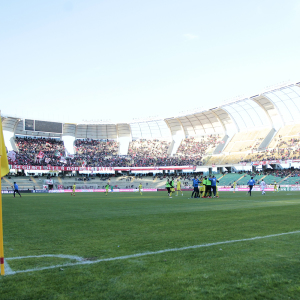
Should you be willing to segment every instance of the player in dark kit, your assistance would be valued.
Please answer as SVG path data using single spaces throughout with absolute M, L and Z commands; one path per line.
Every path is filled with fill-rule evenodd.
M 249 192 L 251 197 L 251 193 L 253 186 L 255 185 L 255 181 L 252 176 L 251 178 L 248 182 L 247 185 L 249 186 L 249 190 L 247 194 L 248 194 Z
M 211 183 L 210 176 L 208 176 L 208 178 L 206 180 L 206 197 L 211 198 L 211 186 L 212 188 Z
M 168 196 L 171 198 L 170 194 L 171 192 L 171 186 L 169 180 L 170 179 L 167 179 L 166 186 L 166 188 L 168 192 Z
M 216 197 L 216 193 L 217 183 L 219 183 L 219 182 L 214 175 L 210 178 L 209 179 L 211 182 L 211 188 L 213 191 L 214 198 Z
M 193 185 L 194 189 L 192 193 L 191 198 L 193 198 L 193 196 L 196 198 L 200 197 L 199 196 L 199 187 L 198 189 L 199 181 L 198 179 L 195 175 L 195 178 L 193 180 Z
M 18 189 L 18 184 L 17 186 L 16 182 L 14 182 L 14 196 L 15 198 L 15 193 L 18 193 L 20 196 L 21 198 L 21 195 Z

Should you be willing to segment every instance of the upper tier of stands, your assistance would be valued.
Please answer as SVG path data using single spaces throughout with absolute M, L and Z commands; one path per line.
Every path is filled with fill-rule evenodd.
M 193 137 L 182 140 L 180 145 L 176 152 L 177 156 L 188 157 L 193 157 L 199 159 L 200 159 L 209 152 L 210 152 L 217 147 L 216 146 L 220 143 L 222 138 L 218 135 L 209 135 L 209 136 L 198 138 Z
M 224 152 L 242 152 L 250 150 L 255 150 L 261 143 L 270 131 L 270 129 L 261 129 L 263 130 L 258 130 L 247 132 L 240 132 L 234 135 L 232 139 L 228 144 L 224 150 Z
M 68 165 L 79 166 L 89 166 L 93 167 L 100 166 L 113 167 L 122 165 L 126 167 L 129 163 L 125 157 L 119 157 L 118 154 L 119 147 L 119 143 L 113 140 L 105 140 L 107 141 L 90 139 L 82 140 L 84 139 L 79 139 L 75 141 L 74 149 L 75 147 L 75 154 L 74 158 L 68 158 Z
M 236 134 L 224 149 L 223 154 L 212 156 L 208 159 L 206 165 L 226 165 L 237 164 L 240 162 L 247 162 L 271 160 L 277 160 L 300 159 L 300 123 L 295 125 L 287 125 L 281 128 L 272 139 L 267 147 L 262 151 L 257 151 L 259 146 L 270 131 L 269 129 L 264 129 L 260 131 L 241 132 Z
M 65 148 L 63 142 L 57 139 L 47 138 L 20 138 L 16 137 L 15 141 L 18 152 L 16 156 L 15 164 L 22 165 L 45 165 L 49 164 L 54 165 L 61 165 L 60 160 L 61 156 L 65 156 Z
M 287 125 L 281 128 L 277 133 L 269 145 L 268 148 L 284 148 L 297 146 L 299 144 L 300 132 L 300 124 L 295 124 L 297 125 Z
M 68 155 L 64 147 L 63 142 L 57 139 L 35 138 L 25 138 L 17 137 L 15 140 L 18 151 L 15 162 L 10 160 L 10 164 L 28 165 L 81 166 L 85 166 L 94 167 L 98 166 L 109 167 L 120 167 L 133 166 L 137 167 L 150 166 L 172 166 L 201 165 L 203 156 L 210 150 L 215 148 L 220 142 L 220 136 L 207 136 L 209 137 L 199 139 L 195 138 L 185 139 L 180 146 L 175 156 L 171 157 L 168 153 L 170 153 L 171 142 L 162 140 L 139 140 L 133 141 L 129 144 L 128 155 L 122 156 L 118 156 L 119 147 L 119 143 L 113 140 L 106 140 L 80 139 L 76 140 L 74 145 L 75 155 Z
M 119 151 L 119 143 L 114 140 L 77 139 L 74 144 L 75 156 L 68 156 L 62 140 L 55 138 L 45 138 L 15 137 L 15 143 L 18 150 L 15 162 L 10 159 L 10 164 L 24 165 L 81 166 L 123 167 L 164 166 L 196 165 L 201 166 L 204 160 L 206 165 L 230 165 L 245 162 L 269 160 L 277 160 L 300 159 L 300 124 L 283 126 L 272 139 L 270 133 L 270 129 L 257 130 L 246 132 L 242 132 L 235 134 L 221 154 L 210 156 L 221 142 L 223 137 L 219 135 L 209 135 L 205 137 L 192 137 L 183 139 L 174 156 L 170 156 L 173 145 L 170 141 L 162 140 L 136 140 L 129 143 L 128 154 L 123 156 L 118 155 Z M 257 151 L 258 148 L 268 134 L 271 140 L 263 151 Z
M 295 125 L 287 125 L 281 128 L 274 137 L 268 146 L 266 150 L 261 152 L 248 154 L 245 158 L 245 162 L 256 161 L 271 160 L 275 160 L 300 159 L 300 151 L 299 147 L 300 137 L 300 124 Z
M 78 139 L 75 141 L 75 145 L 76 154 L 83 156 L 94 156 L 103 157 L 114 156 L 118 155 L 118 151 L 119 145 L 116 141 L 112 140 L 103 141 L 99 140 L 88 139 L 84 140 Z
M 159 140 L 148 140 L 142 139 L 140 140 L 133 141 L 129 144 L 128 155 L 131 157 L 133 166 L 154 166 L 166 163 L 168 156 L 168 150 L 170 146 L 171 142 L 167 141 Z

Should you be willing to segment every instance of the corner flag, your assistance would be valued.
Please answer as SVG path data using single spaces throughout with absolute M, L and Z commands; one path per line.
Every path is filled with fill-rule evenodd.
M 9 168 L 4 140 L 2 126 L 1 113 L 0 115 L 0 259 L 1 275 L 5 275 L 4 264 L 4 258 L 3 237 L 3 231 L 2 210 L 2 195 L 1 182 L 1 178 L 5 176 L 9 172 Z

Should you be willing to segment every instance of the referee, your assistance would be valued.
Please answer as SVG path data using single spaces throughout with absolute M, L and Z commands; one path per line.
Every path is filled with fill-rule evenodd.
M 15 198 L 15 193 L 18 193 L 20 196 L 21 198 L 21 195 L 18 189 L 18 184 L 17 186 L 16 182 L 14 182 L 14 196 Z

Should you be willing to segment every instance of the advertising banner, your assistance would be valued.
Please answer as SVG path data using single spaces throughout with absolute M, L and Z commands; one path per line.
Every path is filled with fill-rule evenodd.
M 300 189 L 300 187 L 290 187 L 290 191 L 299 191 Z M 281 190 L 282 190 L 282 189 L 281 188 Z
M 10 165 L 10 169 L 27 170 L 40 170 L 61 171 L 89 171 L 97 172 L 125 171 L 132 171 L 130 172 L 139 171 L 145 171 L 166 170 L 193 170 L 193 166 L 173 166 L 151 167 L 81 167 L 59 166 L 41 166 L 21 165 Z
M 295 163 L 299 163 L 300 161 L 299 159 L 294 159 L 296 160 L 274 160 L 260 161 L 252 162 L 250 163 L 249 161 L 250 164 L 255 166 L 271 164 L 284 164 Z M 248 163 L 246 162 L 240 162 L 239 164 L 243 165 L 244 166 Z
M 48 190 L 32 190 L 32 193 L 48 193 Z
M 32 193 L 32 190 L 28 189 L 19 189 L 19 191 L 21 194 L 24 193 Z M 1 190 L 1 193 L 4 194 L 12 194 L 15 192 L 12 190 Z
M 180 190 L 185 191 L 192 191 L 195 189 L 191 188 L 183 188 Z M 165 188 L 161 188 L 157 189 L 157 191 L 167 191 L 167 189 Z M 174 190 L 177 191 L 177 189 Z
M 229 187 L 218 187 L 218 191 L 228 191 L 233 192 L 234 190 L 233 188 Z M 244 187 L 245 188 L 241 187 L 238 187 L 240 188 L 236 188 L 235 191 L 248 191 L 249 189 L 250 188 Z M 254 187 L 252 190 L 253 192 L 260 191 L 262 190 L 258 187 Z M 275 189 L 273 188 L 266 188 L 263 190 L 268 191 L 272 191 Z
M 78 193 L 85 192 L 106 192 L 106 190 L 104 189 L 77 189 L 74 191 Z M 118 192 L 116 193 L 123 192 L 137 192 L 140 190 L 136 189 L 115 189 L 114 188 L 113 193 Z M 62 189 L 58 190 L 49 190 L 49 193 L 70 193 L 73 191 L 70 189 Z M 156 189 L 142 189 L 142 192 L 155 192 L 158 190 Z M 111 193 L 112 191 L 111 192 L 110 188 L 108 192 Z
M 72 190 L 49 190 L 49 193 L 64 193 L 68 191 L 68 192 L 72 192 Z
M 2 190 L 1 193 L 4 194 L 11 194 L 14 192 L 11 190 Z

